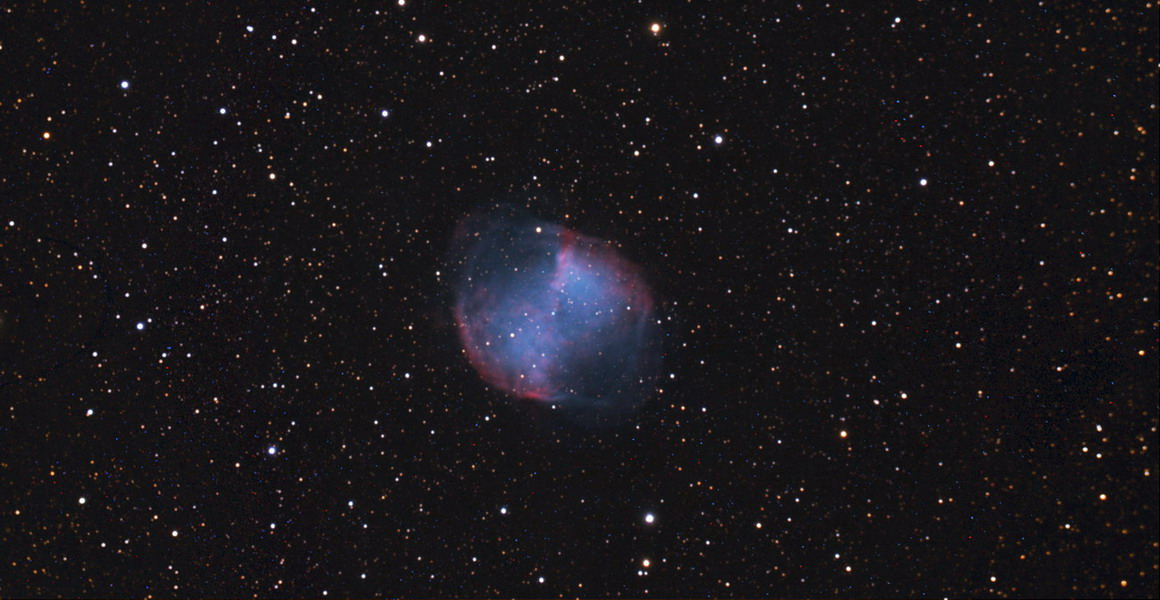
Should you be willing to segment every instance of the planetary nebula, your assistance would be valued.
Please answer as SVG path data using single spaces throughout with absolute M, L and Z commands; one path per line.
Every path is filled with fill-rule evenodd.
M 607 243 L 552 224 L 525 217 L 494 215 L 465 222 L 462 234 L 463 269 L 458 278 L 458 295 L 455 310 L 460 339 L 474 367 L 488 384 L 514 396 L 594 409 L 607 413 L 622 413 L 638 407 L 652 392 L 660 362 L 660 337 L 652 295 L 638 268 Z

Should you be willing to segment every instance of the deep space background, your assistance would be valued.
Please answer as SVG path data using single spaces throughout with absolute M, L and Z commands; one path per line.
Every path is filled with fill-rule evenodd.
M 1153 2 L 388 2 L 339 3 L 3 2 L 0 13 L 0 596 L 376 597 L 381 596 L 692 597 L 899 596 L 1139 597 L 1158 593 L 1157 391 L 1157 4 Z M 448 249 L 463 218 L 505 204 L 612 244 L 648 275 L 663 333 L 663 368 L 651 399 L 619 425 L 578 428 L 548 403 L 507 399 L 475 374 L 457 337 Z

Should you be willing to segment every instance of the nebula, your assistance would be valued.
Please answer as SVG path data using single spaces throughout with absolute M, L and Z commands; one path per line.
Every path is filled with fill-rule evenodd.
M 463 268 L 458 278 L 455 312 L 460 340 L 470 361 L 485 382 L 511 396 L 595 409 L 608 413 L 622 413 L 638 408 L 651 394 L 660 365 L 660 334 L 652 294 L 639 268 L 605 242 L 531 217 L 493 215 L 465 222 L 461 237 Z

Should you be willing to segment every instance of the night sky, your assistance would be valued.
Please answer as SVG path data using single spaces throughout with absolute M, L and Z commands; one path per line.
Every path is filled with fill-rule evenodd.
M 0 11 L 0 596 L 511 597 L 1149 596 L 1158 588 L 1158 74 L 1157 3 L 951 2 L 593 2 L 561 3 L 387 1 L 348 3 L 224 3 L 8 2 Z M 660 347 L 614 345 L 619 360 L 574 375 L 586 382 L 608 382 L 660 352 L 654 378 L 614 387 L 629 411 L 581 398 L 514 399 L 476 372 L 455 309 L 466 261 L 456 251 L 481 215 L 510 209 L 624 259 L 645 279 Z

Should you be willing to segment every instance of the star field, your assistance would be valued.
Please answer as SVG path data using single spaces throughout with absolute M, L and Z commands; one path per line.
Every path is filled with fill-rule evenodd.
M 454 4 L 401 0 L 375 3 L 220 6 L 215 3 L 15 3 L 0 12 L 0 460 L 0 595 L 7 597 L 1146 597 L 1160 587 L 1158 524 L 1157 4 L 889 2 Z M 577 425 L 558 403 L 510 398 L 473 371 L 454 310 L 460 262 L 450 250 L 470 215 L 512 206 L 552 228 L 604 241 L 648 280 L 664 361 L 640 408 L 601 428 Z

